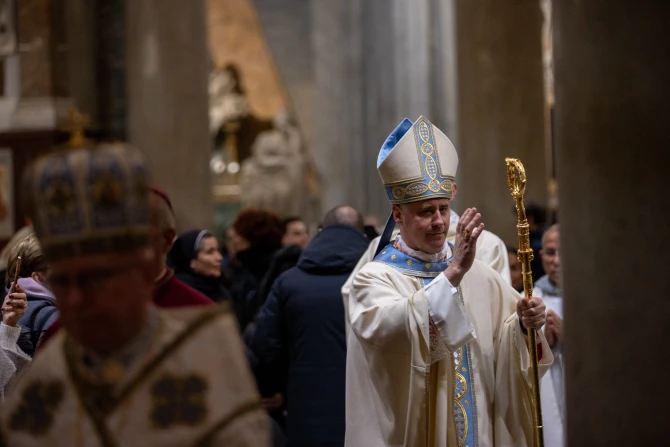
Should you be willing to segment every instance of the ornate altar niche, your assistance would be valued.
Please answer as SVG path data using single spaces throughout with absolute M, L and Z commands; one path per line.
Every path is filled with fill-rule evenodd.
M 230 2 L 222 0 L 208 0 L 208 6 L 213 69 L 210 74 L 209 86 L 210 100 L 210 128 L 213 144 L 210 166 L 214 179 L 213 184 L 217 232 L 229 225 L 241 208 L 251 206 L 270 210 L 282 216 L 299 215 L 307 220 L 316 222 L 320 216 L 319 183 L 309 149 L 304 143 L 300 126 L 296 119 L 268 48 L 252 2 L 245 0 Z

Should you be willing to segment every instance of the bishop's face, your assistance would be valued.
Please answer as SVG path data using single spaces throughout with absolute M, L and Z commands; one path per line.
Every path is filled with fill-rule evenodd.
M 400 232 L 404 242 L 412 249 L 422 251 L 430 254 L 439 253 L 444 247 L 449 226 L 450 212 L 450 203 L 448 199 L 441 198 L 427 200 L 400 205 L 394 205 L 393 210 L 394 219 L 400 228 Z
M 101 355 L 113 353 L 122 347 L 141 331 L 146 320 L 147 309 L 153 295 L 153 282 L 157 275 L 153 253 L 149 250 L 139 250 L 134 252 L 84 255 L 52 262 L 49 277 L 50 286 L 56 298 L 61 313 L 60 318 L 64 328 L 77 342 L 86 348 Z

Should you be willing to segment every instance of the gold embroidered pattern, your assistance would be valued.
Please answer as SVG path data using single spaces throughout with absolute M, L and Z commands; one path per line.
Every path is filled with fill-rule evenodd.
M 75 198 L 73 189 L 68 183 L 61 181 L 57 181 L 48 187 L 45 193 L 46 202 L 51 212 L 61 216 L 69 214 L 75 209 Z
M 465 443 L 468 431 L 469 422 L 467 414 L 461 400 L 467 395 L 467 380 L 459 371 L 460 368 L 463 372 L 467 371 L 464 367 L 461 369 L 463 354 L 463 346 L 454 352 L 455 386 L 455 391 L 454 414 L 455 422 L 459 444 L 458 445 L 462 447 Z M 464 403 L 468 405 L 467 399 Z
M 421 175 L 417 177 L 402 179 L 389 183 L 384 183 L 392 203 L 407 203 L 435 196 L 451 198 L 455 177 L 442 175 L 440 171 L 439 156 L 431 127 L 422 116 L 414 126 L 415 141 L 421 169 Z
M 433 154 L 434 150 L 434 149 L 433 145 L 427 142 L 422 145 L 421 150 L 424 155 L 429 156 Z
M 179 425 L 194 426 L 204 421 L 207 414 L 207 407 L 205 401 L 206 393 L 208 386 L 204 379 L 194 374 L 181 377 L 173 375 L 165 374 L 155 382 L 151 389 L 153 401 L 153 409 L 151 415 L 151 420 L 154 427 L 164 429 Z
M 104 176 L 101 176 L 95 183 L 93 187 L 93 194 L 94 202 L 104 207 L 115 207 L 120 205 L 123 201 L 126 195 L 123 187 L 120 181 L 112 176 L 108 175 Z
M 62 383 L 57 381 L 43 382 L 38 381 L 28 386 L 23 392 L 23 400 L 14 413 L 11 415 L 9 423 L 10 429 L 16 431 L 23 431 L 36 436 L 41 436 L 47 434 L 51 427 L 54 421 L 54 414 L 64 397 L 64 387 Z

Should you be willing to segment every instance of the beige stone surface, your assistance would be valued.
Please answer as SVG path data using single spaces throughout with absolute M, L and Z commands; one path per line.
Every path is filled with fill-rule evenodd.
M 174 204 L 180 229 L 196 227 L 211 228 L 213 224 L 211 178 L 209 164 L 212 145 L 209 134 L 207 81 L 208 77 L 207 26 L 204 0 L 163 0 L 159 2 L 150 0 L 135 0 L 127 3 L 127 52 L 128 126 L 129 140 L 145 152 L 155 177 L 155 183 L 168 192 Z
M 539 1 L 458 0 L 456 4 L 458 59 L 458 148 L 460 160 L 458 179 L 459 190 L 457 200 L 459 209 L 475 206 L 482 212 L 487 228 L 502 238 L 506 243 L 516 245 L 516 216 L 513 212 L 514 204 L 506 183 L 505 157 L 519 158 L 525 164 L 528 180 L 526 200 L 546 205 L 548 184 L 545 144 L 543 73 L 541 39 L 542 17 Z
M 665 2 L 642 2 L 631 5 L 605 0 L 592 0 L 588 2 L 554 1 L 555 94 L 557 165 L 560 185 L 561 257 L 564 282 L 565 344 L 567 408 L 567 440 L 570 447 L 668 446 L 670 352 L 666 344 L 670 318 L 670 303 L 667 284 L 670 243 L 668 236 L 668 210 L 670 206 L 667 183 L 667 171 L 670 164 L 667 112 L 670 99 L 670 66 L 665 55 L 670 53 L 670 42 L 667 38 L 669 4 Z

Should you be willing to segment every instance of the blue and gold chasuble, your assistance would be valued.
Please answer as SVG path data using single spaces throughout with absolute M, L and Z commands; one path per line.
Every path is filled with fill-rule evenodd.
M 453 366 L 455 373 L 454 407 L 453 411 L 458 443 L 459 447 L 474 447 L 478 446 L 477 439 L 476 403 L 473 387 L 474 380 L 471 369 L 472 363 L 468 343 L 453 352 Z M 375 257 L 374 262 L 379 262 L 387 265 L 405 275 L 416 277 L 424 288 L 429 283 L 445 270 L 450 262 L 451 258 L 441 262 L 425 262 L 405 254 L 398 250 L 393 244 L 389 244 Z M 459 298 L 463 304 L 463 299 L 460 288 L 458 289 Z

